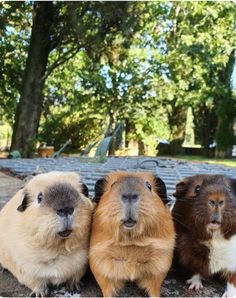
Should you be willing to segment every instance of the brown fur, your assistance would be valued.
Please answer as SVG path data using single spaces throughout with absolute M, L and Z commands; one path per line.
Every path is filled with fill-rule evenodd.
M 126 281 L 136 281 L 140 287 L 145 289 L 150 296 L 160 296 L 160 289 L 163 281 L 171 265 L 175 238 L 174 228 L 171 216 L 167 208 L 165 207 L 158 194 L 155 177 L 149 173 L 134 173 L 116 172 L 108 175 L 100 186 L 96 185 L 96 192 L 95 197 L 98 203 L 100 195 L 100 200 L 93 217 L 92 231 L 90 245 L 89 257 L 91 269 L 101 289 L 104 296 L 113 296 L 121 289 Z M 122 221 L 123 207 L 121 201 L 121 194 L 128 189 L 131 192 L 136 192 L 139 196 L 140 203 L 138 211 L 137 223 L 134 228 L 127 230 L 123 227 Z M 163 189 L 159 189 L 159 193 L 163 193 Z M 151 191 L 148 187 L 152 187 Z
M 0 213 L 0 262 L 3 267 L 8 269 L 17 278 L 19 282 L 25 285 L 38 295 L 43 295 L 47 294 L 47 284 L 58 284 L 66 282 L 72 287 L 76 285 L 86 270 L 87 264 L 88 245 L 93 206 L 89 199 L 82 194 L 82 185 L 77 174 L 69 172 L 50 172 L 52 173 L 42 174 L 35 177 L 27 183 L 25 187 L 17 192 L 15 196 L 4 206 Z M 63 208 L 63 207 L 74 208 L 71 224 L 72 233 L 67 237 L 63 238 L 58 234 L 62 228 L 60 217 L 56 214 L 56 210 Z
M 228 274 L 224 277 L 226 277 L 228 282 L 231 284 L 233 284 L 236 288 L 236 273 L 232 274 L 233 273 L 229 274 Z
M 222 235 L 223 239 L 228 240 L 236 234 L 236 188 L 235 180 L 221 175 L 196 175 L 185 179 L 177 184 L 175 194 L 176 202 L 172 212 L 177 235 L 176 252 L 177 258 L 180 264 L 192 275 L 199 274 L 204 277 L 208 277 L 213 274 L 210 269 L 209 260 L 210 249 L 208 244 L 210 242 L 215 232 L 209 228 L 209 225 L 216 217 L 219 222 L 219 235 Z M 225 275 L 226 269 L 221 272 Z

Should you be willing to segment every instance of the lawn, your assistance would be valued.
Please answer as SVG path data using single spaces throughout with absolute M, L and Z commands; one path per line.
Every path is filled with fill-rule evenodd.
M 215 164 L 227 166 L 234 167 L 236 168 L 236 158 L 228 159 L 222 159 L 208 158 L 200 156 L 192 156 L 186 155 L 182 155 L 177 157 L 179 159 L 195 162 L 206 162 L 211 164 Z

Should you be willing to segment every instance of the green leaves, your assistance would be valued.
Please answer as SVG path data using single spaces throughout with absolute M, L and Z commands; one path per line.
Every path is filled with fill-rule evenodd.
M 195 120 L 199 117 L 198 112 L 204 110 L 198 123 L 198 141 L 205 146 L 207 142 L 202 136 L 208 128 L 211 138 L 217 138 L 220 150 L 232 144 L 232 129 L 233 115 L 228 111 L 233 110 L 235 100 L 230 90 L 230 79 L 235 58 L 232 54 L 236 45 L 235 22 L 235 5 L 231 2 L 188 1 L 158 2 L 154 1 L 146 2 L 98 2 L 54 2 L 54 25 L 51 29 L 51 50 L 45 76 L 43 116 L 41 123 L 41 136 L 49 141 L 47 134 L 59 145 L 60 134 L 70 133 L 74 135 L 74 142 L 80 150 L 103 134 L 106 127 L 112 123 L 123 121 L 133 126 L 132 137 L 144 142 L 154 148 L 157 138 L 179 139 L 183 143 L 187 108 L 192 106 Z M 12 124 L 16 105 L 20 97 L 22 77 L 26 59 L 32 22 L 32 4 L 28 2 L 2 2 L 0 14 L 0 55 L 1 59 L 0 72 L 0 116 L 4 116 Z M 87 135 L 75 133 L 75 118 L 81 130 L 90 130 Z M 226 134 L 226 126 L 231 142 L 225 142 L 222 137 Z M 207 117 L 214 119 L 206 128 L 203 124 Z M 225 118 L 225 112 L 229 117 Z

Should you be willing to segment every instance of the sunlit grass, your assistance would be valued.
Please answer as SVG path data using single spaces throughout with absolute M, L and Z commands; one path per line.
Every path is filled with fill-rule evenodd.
M 223 159 L 207 158 L 200 156 L 196 156 L 182 155 L 184 156 L 179 156 L 176 158 L 189 161 L 198 162 L 206 162 L 212 164 L 217 164 L 226 166 L 235 167 L 236 167 L 236 158 L 228 159 Z

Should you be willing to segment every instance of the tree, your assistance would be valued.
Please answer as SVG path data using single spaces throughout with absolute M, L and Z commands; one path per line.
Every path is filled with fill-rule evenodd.
M 169 13 L 166 14 L 166 28 L 163 40 L 165 47 L 164 53 L 167 57 L 167 75 L 170 82 L 169 86 L 174 90 L 174 94 L 169 102 L 170 111 L 174 114 L 168 118 L 171 120 L 170 126 L 173 131 L 172 136 L 174 142 L 178 141 L 178 147 L 181 145 L 184 138 L 184 126 L 182 125 L 185 121 L 186 109 L 189 106 L 193 107 L 195 113 L 196 125 L 196 129 L 200 130 L 203 137 L 201 141 L 207 152 L 211 143 L 217 139 L 218 147 L 225 151 L 231 151 L 227 148 L 232 147 L 232 113 L 228 113 L 230 109 L 233 111 L 234 101 L 229 91 L 229 85 L 226 79 L 222 80 L 221 75 L 227 73 L 228 64 L 233 65 L 231 53 L 235 46 L 236 37 L 234 33 L 235 4 L 229 2 L 227 3 L 201 1 L 192 3 L 188 2 L 174 2 L 169 5 Z M 221 129 L 228 138 L 227 142 L 223 142 L 219 137 Z M 232 72 L 228 75 L 226 77 L 231 78 Z M 229 120 L 223 120 L 224 117 Z
M 1 59 L 0 68 L 0 118 L 12 125 L 14 118 L 15 111 L 21 88 L 22 82 L 23 69 L 25 64 L 27 55 L 26 53 L 29 42 L 28 38 L 29 38 L 31 26 L 31 19 L 27 17 L 31 10 L 28 4 L 24 2 L 0 2 L 0 55 Z
M 30 155 L 34 146 L 33 142 L 35 141 L 36 133 L 38 128 L 43 100 L 44 75 L 46 70 L 48 58 L 50 52 L 51 42 L 51 32 L 53 24 L 53 14 L 54 16 L 53 2 L 36 2 L 34 5 L 34 13 L 33 24 L 28 56 L 23 81 L 20 101 L 17 107 L 11 149 L 14 150 L 20 150 L 24 157 L 30 157 Z
M 132 35 L 132 29 L 134 29 L 137 18 L 136 4 L 127 2 L 121 6 L 117 3 L 110 3 L 109 8 L 100 2 L 70 2 L 66 3 L 42 2 L 35 2 L 33 12 L 33 23 L 28 54 L 22 87 L 21 97 L 17 107 L 11 149 L 20 150 L 24 157 L 29 157 L 33 150 L 41 114 L 43 102 L 43 90 L 46 79 L 55 68 L 74 56 L 81 50 L 86 50 L 90 57 L 97 59 L 99 52 L 102 48 L 104 40 L 112 40 L 117 31 L 121 31 L 130 26 L 130 30 L 126 30 L 126 35 Z M 48 65 L 49 55 L 53 50 L 57 52 L 58 58 L 50 65 Z M 125 18 L 129 13 L 135 13 L 135 17 Z M 115 16 L 109 9 L 117 10 Z
M 152 91 L 155 74 L 147 63 L 147 58 L 150 54 L 148 49 L 145 48 L 145 40 L 142 41 L 142 33 L 144 26 L 134 32 L 134 39 L 129 35 L 125 35 L 121 32 L 114 37 L 113 40 L 108 40 L 102 53 L 101 59 L 95 60 L 90 58 L 89 54 L 78 55 L 72 60 L 68 61 L 65 68 L 58 68 L 50 78 L 47 83 L 48 87 L 45 91 L 48 97 L 45 103 L 44 109 L 46 109 L 45 118 L 50 112 L 47 101 L 51 107 L 51 102 L 55 102 L 55 96 L 58 102 L 71 106 L 72 112 L 76 110 L 83 117 L 79 111 L 85 112 L 88 120 L 97 115 L 101 115 L 103 120 L 103 128 L 105 136 L 113 132 L 117 121 L 121 121 L 127 123 L 129 119 L 135 127 L 135 136 L 141 143 L 141 138 L 144 138 L 146 143 L 156 147 L 157 137 L 161 137 L 160 121 L 157 117 L 158 113 L 157 109 L 158 103 L 156 93 Z M 140 125 L 144 125 L 146 111 L 152 119 L 149 126 L 145 123 L 145 130 L 141 129 Z M 139 21 L 146 25 L 147 17 L 150 18 L 149 14 L 143 14 Z M 56 92 L 51 97 L 50 85 L 56 86 Z M 147 7 L 142 5 L 140 9 L 144 10 Z M 98 127 L 102 127 L 100 122 Z
M 121 6 L 119 2 L 55 2 L 47 3 L 35 2 L 34 9 L 33 28 L 30 41 L 29 36 L 32 18 L 28 18 L 27 31 L 23 36 L 21 25 L 25 13 L 29 17 L 33 5 L 29 2 L 22 4 L 4 4 L 3 19 L 12 22 L 11 34 L 7 34 L 8 26 L 3 22 L 0 26 L 4 38 L 0 39 L 0 50 L 6 58 L 10 48 L 13 60 L 16 48 L 18 55 L 14 63 L 2 64 L 3 80 L 0 80 L 0 91 L 4 98 L 3 107 L 10 107 L 9 111 L 13 110 L 18 99 L 18 104 L 12 148 L 17 149 L 23 148 L 23 156 L 29 156 L 36 138 L 41 113 L 41 136 L 52 127 L 61 126 L 57 133 L 53 134 L 58 146 L 60 141 L 59 133 L 63 135 L 62 128 L 67 132 L 70 128 L 75 131 L 76 124 L 72 121 L 77 119 L 78 127 L 87 127 L 91 131 L 86 135 L 80 134 L 80 141 L 76 142 L 76 134 L 73 132 L 74 142 L 81 149 L 94 140 L 96 134 L 110 133 L 114 129 L 116 122 L 124 121 L 127 137 L 136 139 L 144 150 L 145 144 L 153 147 L 157 138 L 168 138 L 171 142 L 172 153 L 180 152 L 185 134 L 186 111 L 191 107 L 194 115 L 196 139 L 205 147 L 207 153 L 210 144 L 217 140 L 218 152 L 229 152 L 234 141 L 232 129 L 235 101 L 229 83 L 234 63 L 235 34 L 231 34 L 234 29 L 234 3 L 226 3 L 202 1 L 193 3 L 185 2 L 124 2 Z M 47 33 L 43 35 L 44 59 L 33 59 L 32 43 L 36 22 L 41 30 L 44 26 Z M 51 20 L 46 20 L 43 25 L 37 20 L 37 15 L 40 11 L 39 7 L 44 7 L 44 14 L 51 9 Z M 19 80 L 26 57 L 22 54 L 29 47 L 27 65 L 23 83 Z M 36 67 L 33 76 L 26 75 L 32 72 L 32 61 L 38 61 L 41 67 Z M 30 79 L 37 88 L 32 89 L 33 94 L 29 96 L 29 85 Z M 12 76 L 14 84 L 9 83 Z M 36 48 L 37 39 L 33 44 Z M 18 145 L 13 145 L 17 139 Z
M 80 100 L 86 107 L 87 115 L 98 114 L 103 117 L 103 128 L 109 126 L 108 133 L 114 128 L 117 121 L 125 121 L 128 137 L 130 128 L 130 135 L 141 143 L 151 144 L 159 137 L 169 138 L 172 142 L 172 153 L 178 153 L 184 140 L 186 114 L 189 106 L 193 107 L 196 122 L 195 129 L 199 140 L 206 149 L 206 153 L 216 137 L 217 121 L 217 103 L 221 102 L 215 96 L 225 89 L 224 83 L 219 84 L 218 72 L 225 69 L 225 62 L 228 58 L 228 50 L 234 43 L 227 26 L 232 27 L 232 4 L 223 5 L 204 2 L 194 4 L 173 2 L 174 3 L 148 3 L 145 13 L 142 17 L 142 27 L 134 34 L 135 38 L 126 38 L 121 35 L 117 35 L 112 42 L 108 42 L 103 52 L 102 59 L 94 61 L 87 55 L 81 56 L 81 61 L 67 67 L 71 72 L 75 72 L 78 76 L 74 78 L 60 68 L 57 76 L 69 77 L 68 82 L 74 82 L 66 87 L 64 82 L 61 95 L 59 91 L 57 97 L 61 97 L 63 103 L 67 103 L 78 109 L 84 108 L 79 104 Z M 223 17 L 225 13 L 229 15 L 230 24 L 226 25 Z M 79 64 L 83 66 L 80 70 L 75 66 Z M 160 118 L 165 125 L 160 124 Z M 208 12 L 208 19 L 204 16 Z M 169 128 L 172 132 L 169 137 Z M 220 33 L 219 38 L 216 32 Z M 225 98 L 222 92 L 222 99 Z M 53 85 L 58 85 L 54 81 Z M 140 148 L 144 148 L 144 144 Z
M 227 64 L 225 68 L 219 72 L 219 79 L 222 84 L 225 88 L 223 89 L 223 93 L 218 101 L 218 107 L 216 111 L 218 118 L 218 125 L 216 134 L 217 150 L 217 156 L 222 157 L 232 157 L 232 148 L 235 143 L 236 139 L 234 132 L 233 126 L 235 121 L 236 109 L 236 99 L 234 95 L 232 90 L 231 81 L 233 70 L 235 63 L 235 49 L 233 49 L 229 57 Z M 215 96 L 218 99 L 219 94 Z

